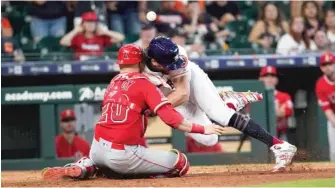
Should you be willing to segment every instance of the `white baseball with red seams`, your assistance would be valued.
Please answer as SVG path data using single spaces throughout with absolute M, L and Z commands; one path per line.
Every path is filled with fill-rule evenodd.
M 151 21 L 155 21 L 157 17 L 156 13 L 153 11 L 149 11 L 146 16 L 147 20 Z

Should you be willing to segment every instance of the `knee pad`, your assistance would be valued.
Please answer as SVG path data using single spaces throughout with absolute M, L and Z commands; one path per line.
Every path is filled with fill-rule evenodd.
M 172 169 L 167 172 L 167 177 L 181 177 L 187 174 L 188 170 L 189 170 L 190 164 L 186 156 L 186 155 L 175 149 L 174 149 L 170 151 L 177 154 L 177 159 Z
M 92 177 L 96 174 L 97 170 L 96 166 L 95 166 L 93 161 L 89 158 L 87 157 L 83 157 L 72 163 L 65 165 L 65 167 L 70 166 L 77 166 L 81 168 L 82 170 L 82 174 L 78 177 L 75 178 L 77 179 L 86 179 L 90 177 Z

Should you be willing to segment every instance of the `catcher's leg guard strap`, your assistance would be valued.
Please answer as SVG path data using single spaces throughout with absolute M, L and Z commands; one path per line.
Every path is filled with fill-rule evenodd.
M 172 169 L 167 172 L 167 176 L 170 177 L 180 177 L 186 175 L 189 169 L 190 165 L 190 164 L 186 156 L 186 155 L 175 149 L 171 150 L 171 152 L 173 152 L 177 154 L 177 159 Z
M 94 176 L 97 170 L 95 166 L 93 161 L 90 158 L 86 157 L 82 157 L 74 163 L 70 164 L 70 166 L 77 166 L 81 168 L 82 170 L 82 174 L 78 177 L 76 178 L 81 179 L 86 179 Z

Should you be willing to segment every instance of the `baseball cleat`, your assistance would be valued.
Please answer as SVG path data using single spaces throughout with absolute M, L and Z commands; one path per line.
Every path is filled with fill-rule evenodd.
M 48 180 L 56 180 L 61 179 L 65 177 L 75 178 L 81 176 L 82 174 L 82 170 L 80 167 L 76 166 L 72 166 L 68 167 L 58 167 L 46 168 L 42 170 L 42 175 L 43 179 Z
M 296 153 L 297 149 L 296 146 L 292 145 L 287 142 L 284 141 L 283 143 L 274 145 L 270 148 L 273 152 L 275 156 L 276 161 L 276 165 L 272 168 L 272 172 L 277 172 L 284 171 L 286 167 L 290 165 L 292 163 L 292 159 Z
M 220 95 L 223 101 L 227 104 L 232 105 L 235 110 L 238 111 L 242 109 L 248 104 L 262 100 L 263 98 L 262 94 L 255 92 L 249 92 L 251 91 L 245 92 L 226 91 L 224 91 L 220 93 Z

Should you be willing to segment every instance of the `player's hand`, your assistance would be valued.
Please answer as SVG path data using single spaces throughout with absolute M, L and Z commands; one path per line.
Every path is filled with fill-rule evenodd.
M 205 131 L 204 132 L 205 135 L 210 135 L 212 134 L 221 135 L 225 133 L 225 128 L 221 126 L 213 124 L 212 125 L 204 126 Z

